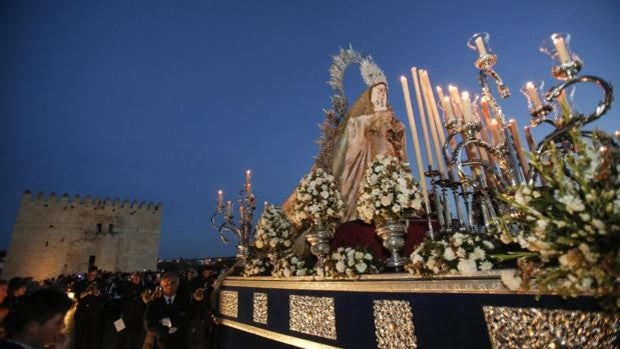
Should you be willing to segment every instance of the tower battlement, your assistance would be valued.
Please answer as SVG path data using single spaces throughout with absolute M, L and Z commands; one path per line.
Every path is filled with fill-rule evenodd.
M 89 195 L 82 197 L 78 195 L 71 196 L 66 193 L 58 195 L 54 192 L 47 194 L 40 192 L 34 194 L 27 190 L 23 193 L 22 200 L 22 205 L 26 204 L 30 205 L 37 204 L 52 206 L 57 206 L 63 208 L 68 206 L 79 207 L 85 206 L 88 207 L 126 209 L 152 211 L 157 211 L 163 209 L 163 205 L 160 201 L 159 203 L 124 199 L 122 200 L 117 198 L 113 199 L 109 197 L 102 198 L 98 196 L 92 197 Z

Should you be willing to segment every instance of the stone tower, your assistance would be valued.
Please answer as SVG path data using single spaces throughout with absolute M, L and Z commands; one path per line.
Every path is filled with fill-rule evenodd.
M 15 276 L 31 276 L 38 281 L 67 273 L 86 272 L 90 264 L 97 265 L 100 269 L 112 271 L 132 271 L 156 268 L 158 256 L 162 204 L 104 199 L 85 197 L 82 201 L 78 195 L 72 198 L 65 194 L 59 198 L 53 193 L 46 197 L 42 192 L 34 196 L 27 190 L 23 195 L 8 251 L 2 277 L 7 278 Z

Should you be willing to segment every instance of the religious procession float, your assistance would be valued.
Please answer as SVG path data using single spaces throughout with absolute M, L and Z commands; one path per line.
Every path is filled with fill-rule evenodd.
M 489 34 L 477 33 L 467 43 L 475 51 L 480 93 L 460 92 L 457 86 L 433 86 L 427 70 L 411 68 L 416 111 L 407 77 L 400 77 L 417 172 L 413 173 L 406 157 L 406 126 L 397 119 L 387 99 L 388 81 L 374 60 L 349 47 L 334 55 L 331 67 L 332 107 L 325 112 L 315 163 L 282 206 L 266 204 L 254 226 L 256 199 L 252 193 L 251 172 L 246 172 L 246 182 L 237 199 L 239 218 L 233 216 L 233 205 L 220 190 L 212 223 L 226 243 L 229 235 L 236 238 L 238 262 L 219 283 L 220 345 L 225 348 L 255 347 L 436 348 L 617 348 L 620 340 L 620 173 L 619 130 L 612 135 L 599 130 L 584 130 L 584 126 L 606 114 L 612 105 L 613 91 L 609 82 L 595 76 L 580 75 L 584 63 L 569 47 L 570 35 L 553 33 L 542 49 L 553 59 L 552 75 L 558 81 L 545 92 L 540 83 L 527 82 L 521 90 L 527 101 L 531 118 L 522 143 L 515 120 L 507 120 L 493 91 L 502 99 L 511 94 L 494 67 L 497 57 L 489 45 Z M 572 105 L 572 89 L 579 84 L 591 84 L 601 89 L 601 99 L 590 114 L 581 113 Z M 343 80 L 346 68 L 357 64 L 367 88 L 352 105 L 345 98 Z M 543 124 L 552 131 L 537 143 L 530 129 Z

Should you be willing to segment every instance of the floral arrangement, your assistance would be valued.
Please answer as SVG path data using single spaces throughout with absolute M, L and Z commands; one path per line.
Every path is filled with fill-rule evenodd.
M 366 171 L 360 186 L 360 195 L 357 205 L 358 217 L 367 223 L 375 222 L 377 226 L 391 220 L 398 221 L 410 216 L 416 211 L 421 209 L 421 197 L 410 170 L 408 163 L 401 162 L 398 158 L 391 156 L 379 155 L 373 161 Z
M 610 144 L 610 137 L 597 132 L 591 142 L 586 142 L 577 129 L 569 133 L 570 150 L 551 147 L 541 154 L 534 154 L 531 160 L 544 186 L 524 185 L 515 187 L 511 192 L 500 195 L 500 199 L 512 208 L 513 213 L 497 219 L 498 234 L 504 243 L 517 243 L 525 250 L 510 253 L 498 257 L 505 259 L 519 258 L 517 273 L 504 273 L 502 279 L 508 288 L 524 290 L 533 286 L 542 291 L 557 293 L 566 296 L 576 296 L 583 293 L 610 294 L 615 298 L 615 308 L 620 307 L 620 161 L 620 152 Z
M 259 276 L 267 276 L 271 274 L 272 266 L 269 261 L 267 257 L 258 257 L 254 258 L 248 260 L 245 265 L 242 274 L 244 277 Z
M 457 232 L 442 239 L 433 240 L 427 238 L 414 250 L 410 256 L 410 261 L 404 268 L 414 275 L 429 276 L 441 274 L 454 273 L 459 273 L 465 275 L 470 275 L 474 274 L 478 271 L 484 271 L 492 269 L 494 265 L 489 258 L 489 253 L 495 249 L 495 245 L 491 241 L 484 239 L 482 235 L 478 234 L 465 234 Z
M 330 258 L 322 268 L 316 268 L 317 275 L 322 277 L 347 278 L 355 277 L 364 274 L 374 274 L 379 273 L 381 266 L 371 253 L 365 249 L 348 247 L 346 248 L 341 247 L 331 253 Z
M 292 220 L 294 224 L 301 228 L 305 228 L 309 226 L 324 225 L 332 225 L 337 223 L 344 216 L 344 205 L 333 175 L 329 174 L 321 168 L 317 168 L 306 175 L 302 178 L 295 191 L 296 199 L 293 210 Z
M 290 248 L 293 243 L 295 237 L 292 231 L 292 225 L 287 219 L 283 211 L 279 206 L 273 205 L 269 205 L 262 214 L 257 224 L 254 244 L 258 249 L 273 250 L 279 251 Z
M 305 261 L 298 257 L 293 254 L 289 254 L 278 260 L 272 271 L 271 275 L 278 278 L 296 276 L 300 276 L 311 275 L 312 269 L 307 268 Z

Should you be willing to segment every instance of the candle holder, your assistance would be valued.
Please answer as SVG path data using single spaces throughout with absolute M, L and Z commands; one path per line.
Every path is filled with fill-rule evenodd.
M 253 232 L 254 216 L 254 211 L 256 207 L 256 198 L 249 189 L 247 182 L 240 191 L 237 199 L 240 209 L 240 216 L 238 222 L 234 224 L 234 218 L 231 207 L 227 207 L 226 212 L 220 201 L 211 217 L 211 224 L 217 231 L 222 242 L 228 245 L 229 241 L 225 234 L 228 233 L 233 235 L 237 239 L 236 249 L 237 247 L 236 256 L 241 266 L 244 266 L 249 258 L 249 249 L 248 249 Z
M 536 147 L 536 152 L 541 153 L 549 146 L 554 145 L 570 151 L 570 137 L 567 137 L 567 132 L 576 127 L 581 129 L 587 124 L 600 118 L 609 110 L 613 101 L 613 88 L 610 83 L 599 77 L 587 75 L 577 76 L 583 67 L 583 64 L 577 55 L 569 49 L 570 35 L 565 33 L 553 33 L 549 39 L 543 43 L 540 50 L 559 63 L 554 65 L 552 69 L 552 75 L 562 83 L 552 87 L 546 92 L 544 100 L 558 109 L 556 122 L 552 124 L 554 128 Z M 602 91 L 602 97 L 592 113 L 587 114 L 579 113 L 571 104 L 570 100 L 574 86 L 581 83 L 592 83 Z M 537 178 L 532 168 L 529 178 L 532 184 Z M 590 137 L 593 132 L 581 130 L 582 135 Z
M 553 111 L 553 107 L 545 100 L 543 95 L 542 99 L 539 91 L 543 91 L 544 87 L 544 81 L 530 81 L 523 85 L 520 91 L 526 98 L 528 105 L 528 109 L 532 118 L 530 121 L 530 125 L 534 127 L 544 122 L 554 124 L 554 121 L 547 119 L 547 116 Z
M 570 47 L 571 36 L 567 33 L 553 33 L 550 37 L 541 44 L 540 51 L 548 55 L 556 63 L 552 67 L 552 75 L 559 80 L 567 80 L 571 79 L 581 71 L 583 64 L 580 58 L 575 53 L 571 52 Z

